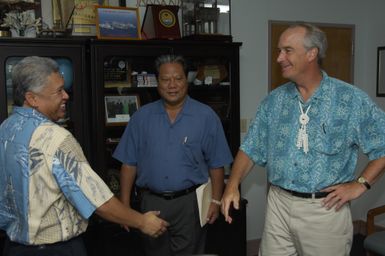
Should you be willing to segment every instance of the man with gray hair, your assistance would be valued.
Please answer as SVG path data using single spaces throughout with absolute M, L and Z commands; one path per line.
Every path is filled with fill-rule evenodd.
M 229 211 L 231 204 L 238 208 L 239 195 L 238 185 L 255 164 L 265 167 L 270 185 L 268 196 L 265 223 L 260 249 L 260 256 L 279 255 L 349 255 L 352 243 L 353 229 L 349 202 L 359 197 L 377 181 L 385 170 L 385 113 L 375 105 L 368 95 L 356 87 L 329 76 L 322 70 L 320 65 L 325 55 L 327 44 L 326 36 L 320 29 L 312 25 L 302 23 L 291 26 L 282 33 L 278 44 L 279 54 L 277 60 L 281 67 L 282 75 L 291 81 L 274 90 L 263 100 L 235 159 L 222 201 L 222 210 L 228 223 L 232 221 Z M 356 178 L 355 171 L 359 147 L 367 155 L 370 161 Z
M 6 230 L 7 238 L 3 255 L 8 256 L 54 255 L 61 256 L 77 255 L 83 256 L 87 254 L 80 235 L 86 231 L 88 219 L 93 212 L 110 221 L 140 229 L 143 233 L 156 237 L 160 235 L 166 231 L 167 223 L 158 217 L 159 212 L 149 212 L 142 214 L 127 208 L 115 197 L 107 186 L 90 167 L 79 145 L 70 132 L 55 123 L 66 116 L 66 103 L 69 97 L 64 88 L 64 81 L 59 72 L 57 63 L 52 59 L 33 56 L 22 59 L 12 70 L 12 79 L 14 94 L 14 106 L 12 114 L 0 125 L 0 229 Z

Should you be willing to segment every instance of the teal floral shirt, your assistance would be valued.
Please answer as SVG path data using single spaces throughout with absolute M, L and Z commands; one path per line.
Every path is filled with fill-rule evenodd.
M 309 100 L 304 102 L 294 83 L 290 82 L 279 87 L 273 91 L 266 97 L 258 108 L 256 115 L 240 148 L 256 164 L 266 167 L 269 183 L 288 189 L 301 192 L 315 192 L 332 185 L 350 181 L 354 179 L 359 147 L 371 161 L 385 156 L 385 113 L 360 89 L 337 79 L 330 77 L 324 72 L 321 84 Z M 308 114 L 309 118 L 307 129 L 309 150 L 306 154 L 302 148 L 297 148 L 296 142 L 300 126 L 299 119 L 301 112 L 300 101 L 304 112 L 310 107 Z

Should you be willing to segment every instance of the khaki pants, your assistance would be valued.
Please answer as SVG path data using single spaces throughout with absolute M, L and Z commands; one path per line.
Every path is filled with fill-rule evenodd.
M 346 203 L 337 213 L 334 208 L 328 210 L 321 205 L 322 199 L 308 199 L 296 197 L 281 189 L 275 186 L 271 186 L 268 196 L 265 224 L 259 255 L 262 256 L 291 256 L 295 255 L 306 256 L 323 256 L 327 255 L 334 256 L 348 256 L 351 248 L 353 236 L 353 227 L 350 209 L 350 205 Z

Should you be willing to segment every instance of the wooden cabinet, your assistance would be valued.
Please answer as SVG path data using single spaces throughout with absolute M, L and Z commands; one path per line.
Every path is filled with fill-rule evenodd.
M 230 148 L 235 157 L 240 143 L 239 74 L 239 43 L 191 41 L 113 41 L 89 39 L 0 39 L 0 123 L 8 116 L 12 103 L 12 87 L 9 79 L 12 66 L 23 57 L 34 55 L 51 57 L 55 59 L 67 59 L 71 64 L 72 86 L 67 91 L 71 97 L 68 106 L 68 119 L 62 124 L 71 131 L 80 143 L 93 168 L 106 182 L 116 194 L 119 190 L 119 175 L 120 163 L 112 158 L 112 154 L 124 130 L 131 111 L 121 110 L 116 112 L 107 109 L 107 102 L 136 99 L 140 106 L 159 99 L 156 87 L 154 60 L 161 54 L 170 54 L 183 55 L 187 61 L 189 76 L 189 95 L 213 108 L 221 119 Z M 128 233 L 117 225 L 92 217 L 85 239 L 90 255 L 126 255 L 128 251 L 134 255 L 142 255 L 138 231 Z M 246 202 L 237 214 L 235 223 L 231 225 L 225 223 L 222 216 L 209 230 L 207 251 L 223 256 L 232 255 L 246 255 Z M 0 234 L 0 248 L 2 243 Z M 127 105 L 128 110 L 132 107 Z
M 108 181 L 111 175 L 120 168 L 120 162 L 115 161 L 111 156 L 123 132 L 129 116 L 122 108 L 116 113 L 111 114 L 112 110 L 108 110 L 109 102 L 114 101 L 127 106 L 129 99 L 136 98 L 141 105 L 160 99 L 156 88 L 155 68 L 154 63 L 156 58 L 163 54 L 173 54 L 185 56 L 188 68 L 189 92 L 190 96 L 212 107 L 221 119 L 227 139 L 234 156 L 237 151 L 240 143 L 239 90 L 239 51 L 240 43 L 185 41 L 181 40 L 175 41 L 110 41 L 92 40 L 90 44 L 91 68 L 92 106 L 93 110 L 91 127 L 98 129 L 92 129 L 93 145 L 93 156 L 92 161 L 94 169 Z
M 121 105 L 119 110 L 108 110 L 110 101 L 123 101 L 122 105 L 127 105 L 130 98 L 138 99 L 140 106 L 159 99 L 156 86 L 155 69 L 154 63 L 156 58 L 163 54 L 170 54 L 181 55 L 186 59 L 188 74 L 190 96 L 212 107 L 220 117 L 229 145 L 234 156 L 238 150 L 240 140 L 239 73 L 239 51 L 240 43 L 181 41 L 108 41 L 92 40 L 90 44 L 91 66 L 92 110 L 92 140 L 93 156 L 92 161 L 93 167 L 118 194 L 118 182 L 121 163 L 111 157 L 125 128 L 129 115 Z M 246 200 L 242 200 L 242 209 L 234 215 L 235 223 L 231 225 L 226 224 L 222 215 L 217 222 L 209 228 L 207 239 L 207 252 L 216 253 L 221 256 L 234 255 L 246 255 Z M 110 241 L 117 255 L 121 252 L 128 251 L 127 244 L 116 244 L 117 240 L 123 237 L 131 237 L 131 241 L 135 240 L 135 234 L 128 234 L 122 231 L 116 226 L 106 223 L 93 227 L 102 235 L 109 232 L 116 234 L 116 239 L 101 238 L 105 241 Z M 144 253 L 137 252 L 138 248 L 134 246 L 128 246 L 132 255 L 140 255 Z
M 66 91 L 69 95 L 70 99 L 67 105 L 67 116 L 65 120 L 61 120 L 61 124 L 72 132 L 81 145 L 87 157 L 91 158 L 90 145 L 90 119 L 89 112 L 90 108 L 89 103 L 89 85 L 87 77 L 86 48 L 85 40 L 63 39 L 33 39 L 21 38 L 15 39 L 9 38 L 0 40 L 0 123 L 9 115 L 12 109 L 13 99 L 12 91 L 11 74 L 12 67 L 25 56 L 41 56 L 52 57 L 61 65 L 64 76 L 69 78 L 72 82 Z

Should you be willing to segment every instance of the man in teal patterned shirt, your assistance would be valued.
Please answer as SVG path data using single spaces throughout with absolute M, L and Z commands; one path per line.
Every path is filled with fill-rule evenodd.
M 260 255 L 349 255 L 352 242 L 353 229 L 349 202 L 361 196 L 383 174 L 385 166 L 385 113 L 373 103 L 367 94 L 352 85 L 328 76 L 320 67 L 325 54 L 327 43 L 325 34 L 316 27 L 309 24 L 296 24 L 284 31 L 280 38 L 278 47 L 279 51 L 277 62 L 281 65 L 282 75 L 290 81 L 270 93 L 262 102 L 236 157 L 222 201 L 222 210 L 227 221 L 231 223 L 232 219 L 229 215 L 229 209 L 231 204 L 238 208 L 239 195 L 238 186 L 242 179 L 249 172 L 253 165 L 257 164 L 266 168 L 270 185 L 267 203 L 265 225 L 260 248 Z M 367 155 L 370 161 L 356 179 L 355 172 L 359 148 Z

